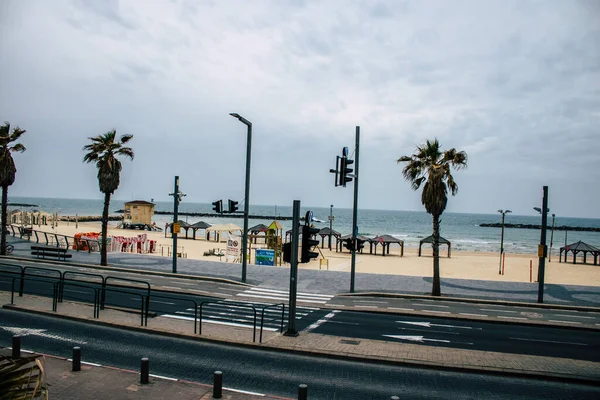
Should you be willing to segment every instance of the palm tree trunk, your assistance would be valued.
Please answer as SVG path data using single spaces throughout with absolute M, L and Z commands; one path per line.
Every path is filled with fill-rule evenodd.
M 6 255 L 6 246 L 7 224 L 7 198 L 8 186 L 2 186 L 2 196 L 1 213 L 2 223 L 0 245 L 0 255 Z
M 110 198 L 111 197 L 110 193 L 105 193 L 104 205 L 103 210 L 102 218 L 101 249 L 101 266 L 107 266 L 107 229 L 109 212 Z
M 432 243 L 433 251 L 433 279 L 432 296 L 441 296 L 440 279 L 440 275 L 439 252 L 439 239 L 440 235 L 439 228 L 439 215 L 433 215 L 433 245 Z

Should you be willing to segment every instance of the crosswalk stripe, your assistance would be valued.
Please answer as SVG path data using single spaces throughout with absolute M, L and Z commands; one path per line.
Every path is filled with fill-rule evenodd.
M 217 324 L 224 325 L 242 327 L 246 327 L 253 328 L 253 325 L 251 325 L 236 323 L 221 321 L 217 321 L 209 319 L 204 319 L 203 317 L 202 322 Z M 193 318 L 189 317 L 167 314 L 163 314 L 165 315 L 160 315 L 163 317 L 186 320 L 194 320 Z M 277 331 L 280 329 L 267 327 L 266 326 L 262 329 L 269 331 Z
M 246 292 L 262 292 L 280 294 L 289 295 L 289 291 L 284 291 L 271 289 L 259 288 L 252 288 L 245 291 Z M 330 299 L 335 296 L 331 295 L 327 295 L 311 293 L 299 292 L 296 294 L 301 295 L 306 297 L 310 297 L 321 298 Z
M 288 300 L 288 298 L 286 297 L 264 296 L 251 294 L 241 293 L 236 295 L 238 296 L 248 297 L 255 298 L 265 298 L 277 300 Z M 300 297 L 297 297 L 296 301 L 299 302 L 307 302 L 321 304 L 326 304 L 326 301 L 321 301 L 309 299 L 304 299 Z

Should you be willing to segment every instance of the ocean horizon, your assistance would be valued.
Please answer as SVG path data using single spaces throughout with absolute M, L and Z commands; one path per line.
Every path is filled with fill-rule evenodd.
M 407 247 L 418 247 L 420 239 L 432 235 L 432 217 L 424 211 L 409 211 L 362 209 L 358 209 L 358 228 L 360 235 L 371 236 L 388 234 L 403 240 Z M 480 227 L 479 224 L 500 223 L 501 218 L 499 213 L 489 214 L 461 213 L 448 212 L 441 215 L 440 235 L 452 242 L 452 250 L 494 252 L 499 251 L 501 228 Z M 14 203 L 34 204 L 44 211 L 62 216 L 71 215 L 102 215 L 103 199 L 76 199 L 9 196 L 9 204 Z M 537 256 L 537 247 L 540 241 L 540 229 L 505 228 L 504 245 L 505 253 L 531 253 Z M 551 213 L 548 217 L 547 245 L 553 240 L 552 255 L 557 257 L 560 247 L 580 240 L 600 248 L 600 232 L 559 231 L 555 229 L 553 236 L 551 230 L 552 220 Z M 352 219 L 352 209 L 333 207 L 333 229 L 344 235 L 351 233 Z M 250 205 L 250 214 L 270 216 L 292 216 L 292 206 L 260 205 Z M 588 227 L 600 228 L 600 219 L 590 218 L 556 217 L 555 222 L 556 226 Z M 192 224 L 201 220 L 210 224 L 233 223 L 243 227 L 243 218 L 241 214 L 239 218 L 199 217 L 180 215 L 180 219 Z M 317 228 L 329 227 L 330 207 L 302 207 L 301 216 L 308 210 L 313 211 L 314 217 L 325 222 L 313 222 Z M 198 213 L 213 213 L 212 204 L 188 202 L 184 199 L 179 206 L 179 212 Z M 517 224 L 541 224 L 541 216 L 526 216 L 507 214 L 504 223 Z M 111 202 L 110 215 L 118 215 L 116 211 L 124 208 L 125 200 L 113 199 Z M 160 228 L 172 220 L 172 215 L 155 215 L 153 220 Z M 155 201 L 157 211 L 173 211 L 172 201 Z M 272 220 L 250 219 L 249 227 L 259 224 L 269 224 Z M 280 221 L 286 231 L 291 228 L 291 221 Z M 446 254 L 443 246 L 441 254 Z

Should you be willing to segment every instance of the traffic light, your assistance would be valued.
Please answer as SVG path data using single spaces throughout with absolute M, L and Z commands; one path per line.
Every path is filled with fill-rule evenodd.
M 316 228 L 312 228 L 305 224 L 302 228 L 302 240 L 301 263 L 305 263 L 310 262 L 311 259 L 318 257 L 319 253 L 311 251 L 311 248 L 319 244 L 319 241 L 311 238 L 314 235 L 320 231 Z
M 212 203 L 213 207 L 213 210 L 217 213 L 222 213 L 222 200 L 219 200 Z
M 282 251 L 283 255 L 283 261 L 289 263 L 291 263 L 291 252 L 292 246 L 291 242 L 287 242 L 289 243 L 285 243 L 284 242 Z
M 237 211 L 238 209 L 238 201 L 234 201 L 230 199 L 228 200 L 229 206 L 229 213 L 233 213 Z
M 353 173 L 353 168 L 347 168 L 355 162 L 353 160 L 349 160 L 345 154 L 341 159 L 340 161 L 341 167 L 340 165 L 339 186 L 340 186 L 346 187 L 346 183 L 351 182 L 354 178 L 347 176 Z

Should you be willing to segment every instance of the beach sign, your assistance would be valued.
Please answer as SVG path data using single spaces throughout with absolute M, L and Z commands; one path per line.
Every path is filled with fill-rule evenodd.
M 172 233 L 176 234 L 180 233 L 181 230 L 181 226 L 179 222 L 174 222 L 172 225 Z
M 240 236 L 229 233 L 228 236 L 227 246 L 226 253 L 226 258 L 234 260 L 239 258 L 241 253 L 241 240 Z
M 256 249 L 255 252 L 255 259 L 256 265 L 259 265 L 274 266 L 275 253 L 274 250 L 270 249 Z

